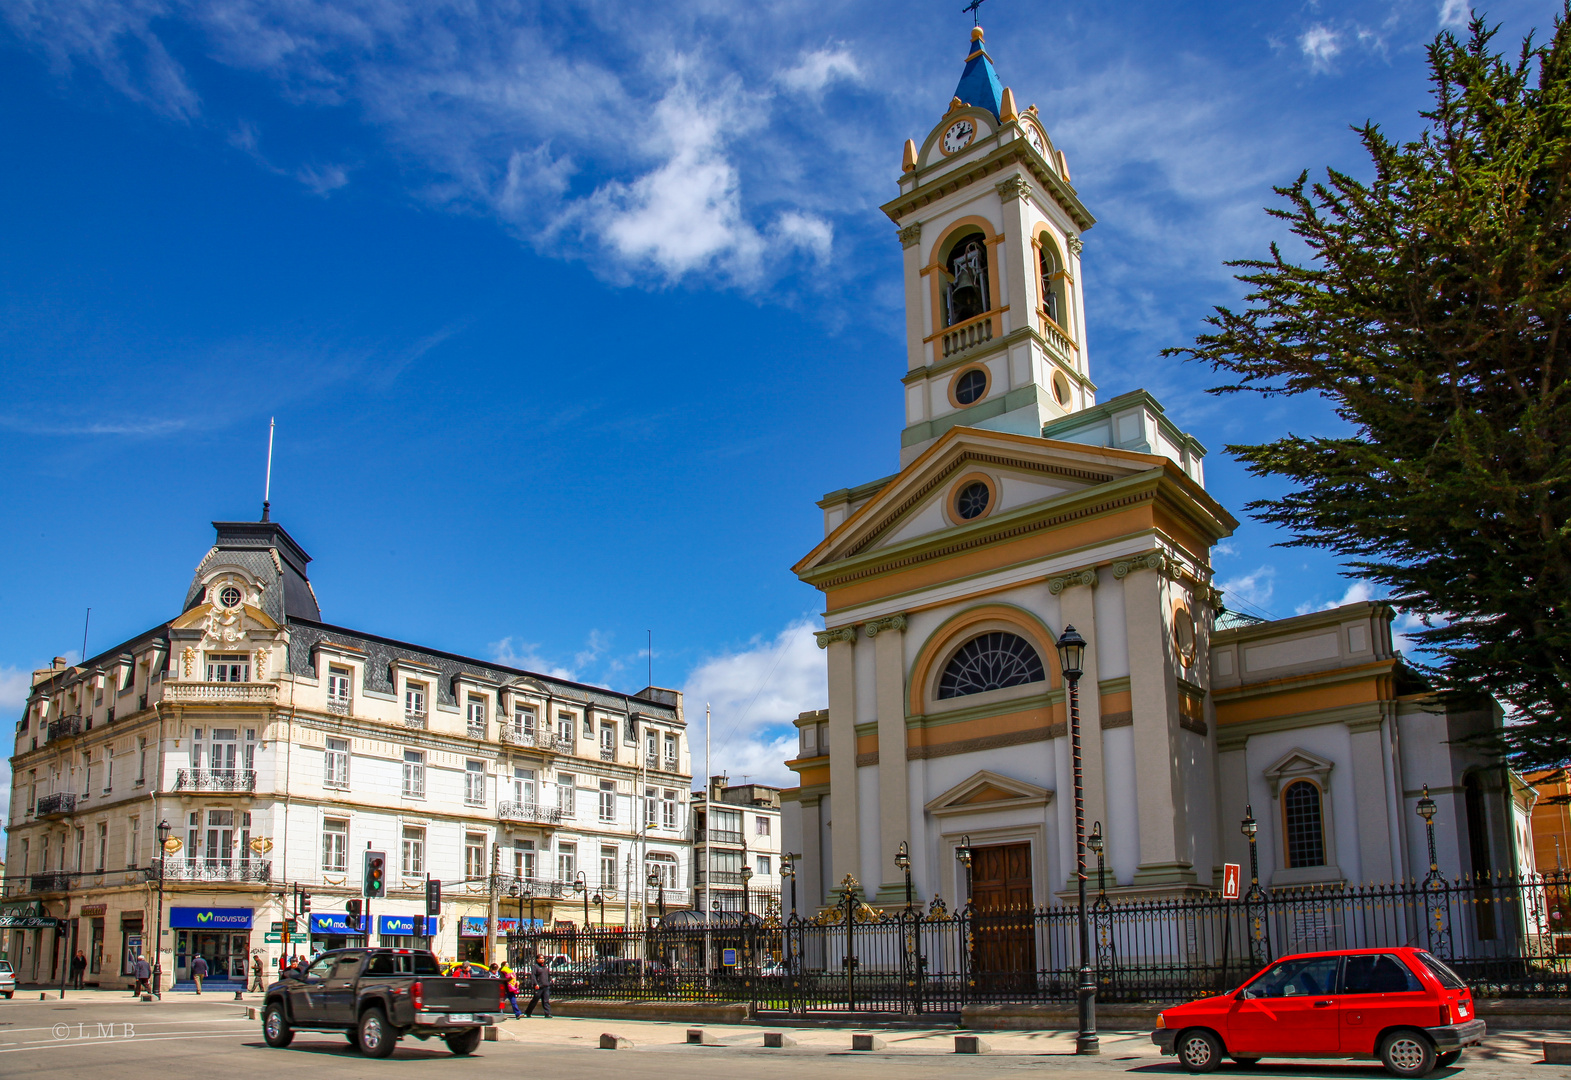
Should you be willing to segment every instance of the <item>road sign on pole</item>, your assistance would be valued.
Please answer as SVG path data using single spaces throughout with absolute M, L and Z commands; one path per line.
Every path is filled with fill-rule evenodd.
M 1239 900 L 1241 893 L 1241 869 L 1239 864 L 1226 863 L 1223 867 L 1223 880 L 1222 891 L 1224 900 Z

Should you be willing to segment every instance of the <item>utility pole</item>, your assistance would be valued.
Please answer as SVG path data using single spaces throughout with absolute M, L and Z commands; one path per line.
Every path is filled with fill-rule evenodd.
M 705 796 L 704 803 L 706 815 L 704 829 L 704 898 L 703 903 L 705 940 L 704 955 L 706 986 L 710 978 L 711 966 L 711 932 L 710 897 L 712 893 L 712 864 L 710 839 L 712 834 L 713 810 L 710 797 L 712 767 L 710 758 L 712 717 L 710 704 L 706 702 L 706 711 L 704 788 Z
M 488 910 L 485 964 L 489 965 L 495 957 L 496 929 L 498 916 L 499 888 L 500 843 L 493 841 L 492 849 L 491 870 L 488 879 Z

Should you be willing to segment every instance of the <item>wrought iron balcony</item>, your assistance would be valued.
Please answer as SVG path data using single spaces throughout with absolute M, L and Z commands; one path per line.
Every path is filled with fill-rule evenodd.
M 165 681 L 162 698 L 167 702 L 179 704 L 272 705 L 276 703 L 278 687 L 272 683 L 240 683 Z
M 468 737 L 472 739 L 483 740 L 486 736 L 486 722 L 468 722 L 466 732 Z
M 350 696 L 329 695 L 326 700 L 326 707 L 328 712 L 340 715 L 352 715 L 352 700 Z
M 616 753 L 614 747 L 601 746 L 599 750 L 599 757 L 601 761 L 610 762 L 614 762 L 616 758 Z
M 40 818 L 63 816 L 74 812 L 77 800 L 77 794 L 70 792 L 58 792 L 39 797 L 36 806 L 36 816 Z
M 507 908 L 521 899 L 527 904 L 530 898 L 539 899 L 558 899 L 572 895 L 571 883 L 554 879 L 530 877 L 503 874 L 498 876 L 499 894 L 502 901 L 503 915 L 513 914 Z
M 513 802 L 503 802 L 498 804 L 497 815 L 500 820 L 509 821 L 518 821 L 541 824 L 558 825 L 562 819 L 561 808 L 532 802 L 523 803 Z
M 163 880 L 168 881 L 233 882 L 237 883 L 254 882 L 271 882 L 271 860 L 240 860 L 195 858 L 191 859 L 164 859 Z M 156 863 L 149 875 L 154 881 L 159 876 Z
M 428 721 L 428 714 L 425 712 L 413 712 L 405 710 L 404 719 L 404 727 L 411 729 L 426 729 Z
M 72 872 L 59 871 L 34 874 L 29 878 L 29 891 L 36 893 L 47 892 L 66 892 L 72 888 L 78 875 Z
M 47 724 L 45 741 L 50 743 L 82 734 L 85 729 L 84 717 L 79 714 L 72 714 L 56 718 Z
M 255 790 L 255 770 L 208 770 L 178 769 L 173 790 L 195 792 L 250 792 Z

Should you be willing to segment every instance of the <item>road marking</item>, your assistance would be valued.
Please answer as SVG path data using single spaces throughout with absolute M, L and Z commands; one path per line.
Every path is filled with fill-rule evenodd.
M 94 1038 L 55 1040 L 14 1047 L 10 1049 L 0 1049 L 0 1054 L 34 1051 L 50 1048 L 59 1048 L 65 1046 L 83 1046 L 113 1044 L 126 1046 L 156 1041 L 190 1041 L 202 1039 L 229 1038 L 235 1033 L 215 1033 L 217 1034 L 173 1035 L 146 1037 L 140 1036 L 98 1039 Z

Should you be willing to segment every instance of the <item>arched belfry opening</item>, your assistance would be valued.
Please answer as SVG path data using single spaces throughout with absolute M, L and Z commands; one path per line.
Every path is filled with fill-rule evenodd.
M 944 261 L 946 280 L 943 292 L 944 310 L 943 326 L 952 326 L 985 313 L 990 309 L 988 246 L 984 234 L 979 230 L 968 230 L 951 240 Z

